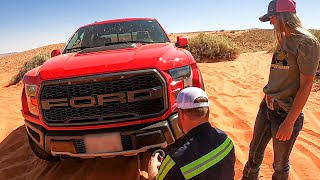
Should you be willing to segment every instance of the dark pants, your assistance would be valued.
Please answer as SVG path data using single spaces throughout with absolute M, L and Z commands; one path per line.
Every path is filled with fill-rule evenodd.
M 274 159 L 273 168 L 275 172 L 272 177 L 273 180 L 284 180 L 288 179 L 290 166 L 289 163 L 289 157 L 297 137 L 303 126 L 304 115 L 305 114 L 301 113 L 294 125 L 293 133 L 290 140 L 286 141 L 280 141 L 276 138 L 276 134 L 281 123 L 285 120 L 287 114 L 283 109 L 278 109 L 273 111 L 268 108 L 265 101 L 263 101 L 260 106 L 259 112 L 258 112 L 255 124 L 253 138 L 250 144 L 249 159 L 245 166 L 243 173 L 243 180 L 253 180 L 258 179 L 259 172 L 260 168 L 264 155 L 265 149 L 271 138 L 273 139 Z

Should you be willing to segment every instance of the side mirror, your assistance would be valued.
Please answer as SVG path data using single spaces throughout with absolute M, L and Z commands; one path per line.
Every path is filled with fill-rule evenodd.
M 184 48 L 188 47 L 188 42 L 189 44 L 188 39 L 186 36 L 179 36 L 178 35 L 177 40 L 176 46 L 180 48 Z
M 59 49 L 54 49 L 51 53 L 51 58 L 57 56 L 61 54 L 61 50 Z

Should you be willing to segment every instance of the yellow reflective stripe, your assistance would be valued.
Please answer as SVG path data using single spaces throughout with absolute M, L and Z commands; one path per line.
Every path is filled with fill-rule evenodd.
M 186 165 L 181 168 L 182 172 L 185 172 L 200 164 L 205 161 L 209 159 L 220 152 L 220 151 L 226 147 L 231 140 L 228 137 L 221 145 L 207 154 L 196 160 Z
M 208 169 L 219 162 L 228 155 L 231 150 L 232 150 L 233 146 L 232 144 L 228 146 L 227 150 L 223 152 L 217 157 L 211 160 L 211 161 L 204 165 L 196 169 L 188 174 L 187 173 L 185 177 L 186 179 L 190 179 L 195 176 L 196 176 L 201 173 Z
M 167 155 L 164 160 L 161 164 L 158 174 L 158 175 L 162 172 L 164 168 L 168 163 L 170 159 L 171 159 L 169 155 Z
M 204 156 L 181 168 L 181 171 L 185 178 L 188 179 L 189 179 L 203 172 L 219 162 L 229 154 L 233 147 L 233 144 L 229 137 L 220 145 L 220 146 Z
M 175 163 L 172 158 L 168 155 L 167 155 L 165 159 L 162 164 L 161 163 L 160 169 L 156 177 L 157 180 L 161 180 L 164 179 L 164 178 L 170 170 L 175 164 Z

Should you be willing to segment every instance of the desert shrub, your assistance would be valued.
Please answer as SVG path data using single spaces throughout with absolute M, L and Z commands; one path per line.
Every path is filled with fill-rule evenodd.
M 319 30 L 315 31 L 317 30 L 311 32 L 315 35 L 314 36 L 318 38 L 320 42 L 320 31 Z M 320 76 L 320 65 L 319 63 L 318 69 L 316 75 L 319 79 Z
M 46 61 L 50 58 L 50 53 L 46 52 L 47 53 L 41 53 L 33 57 L 32 58 L 32 59 L 24 63 L 22 67 L 20 69 L 18 73 L 11 79 L 9 84 L 8 86 L 14 85 L 20 82 L 25 74 L 29 71 L 36 67 L 40 66 Z
M 314 92 L 320 92 L 320 77 L 316 77 L 314 81 L 314 82 L 312 90 Z
M 316 37 L 319 39 L 320 42 L 320 31 L 314 31 L 313 33 L 315 36 Z
M 197 61 L 197 62 L 201 62 L 201 59 L 205 59 L 210 60 L 206 62 L 215 62 L 223 60 L 232 60 L 238 57 L 239 53 L 239 50 L 237 46 L 228 38 L 224 36 L 220 36 L 207 34 L 199 34 L 199 35 L 195 37 L 190 39 L 189 43 L 189 47 L 188 49 L 193 55 Z

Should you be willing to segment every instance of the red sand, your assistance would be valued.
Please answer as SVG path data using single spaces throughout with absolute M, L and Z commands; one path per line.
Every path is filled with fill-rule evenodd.
M 7 88 L 2 88 L 17 69 L 13 68 L 1 73 L 0 80 L 1 91 L 0 96 L 0 136 L 0 179 L 72 179 L 76 180 L 81 179 L 135 179 L 137 170 L 137 157 L 122 157 L 110 159 L 103 159 L 99 158 L 86 160 L 82 159 L 74 159 L 66 160 L 61 162 L 53 163 L 43 161 L 34 156 L 28 144 L 26 132 L 23 125 L 23 119 L 20 113 L 20 101 L 21 85 Z M 199 64 L 206 84 L 206 90 L 210 98 L 211 108 L 210 122 L 215 126 L 227 132 L 235 144 L 237 160 L 236 165 L 236 179 L 240 179 L 243 167 L 247 159 L 248 153 L 248 147 L 252 136 L 252 132 L 255 118 L 259 104 L 263 96 L 262 88 L 267 81 L 269 70 L 269 65 L 271 56 L 262 52 L 256 53 L 247 53 L 243 54 L 235 61 L 210 64 Z M 291 164 L 290 179 L 298 180 L 303 179 L 320 179 L 320 134 L 320 126 L 319 122 L 320 112 L 320 93 L 313 92 L 310 97 L 305 109 L 305 123 L 291 155 Z M 272 167 L 273 157 L 272 145 L 270 143 L 266 150 L 265 157 L 261 169 L 261 179 L 270 179 L 273 171 Z M 147 175 L 145 171 L 148 159 L 148 153 L 142 154 L 141 175 L 141 179 L 145 179 Z M 0 68 L 3 69 L 9 66 Z

